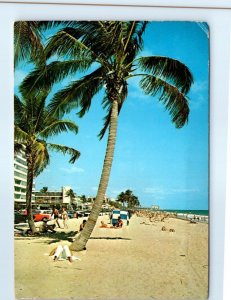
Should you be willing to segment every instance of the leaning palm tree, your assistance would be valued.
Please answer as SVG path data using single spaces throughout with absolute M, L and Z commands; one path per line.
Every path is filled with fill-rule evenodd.
M 33 74 L 25 79 L 22 88 L 27 91 L 32 87 L 38 86 L 48 88 L 55 82 L 77 71 L 90 70 L 88 74 L 73 82 L 55 95 L 48 109 L 60 117 L 75 107 L 79 107 L 79 116 L 82 117 L 90 108 L 92 99 L 100 90 L 104 90 L 104 97 L 102 101 L 103 108 L 107 110 L 103 127 L 99 135 L 101 140 L 109 128 L 107 147 L 101 176 L 97 194 L 90 216 L 84 229 L 71 246 L 72 250 L 80 250 L 84 249 L 96 223 L 105 196 L 111 169 L 116 139 L 118 117 L 122 107 L 128 95 L 128 89 L 129 79 L 135 76 L 141 77 L 140 86 L 146 95 L 158 96 L 159 101 L 164 105 L 176 127 L 181 128 L 188 121 L 189 109 L 187 95 L 193 81 L 192 75 L 187 67 L 177 60 L 166 57 L 154 56 L 143 57 L 138 55 L 143 48 L 143 41 L 142 37 L 148 23 L 132 21 L 130 22 L 106 21 L 84 22 L 74 22 L 72 27 L 64 28 L 51 38 L 45 50 L 48 58 L 55 54 L 61 57 L 62 61 L 53 62 L 47 66 L 46 71 L 39 69 L 35 70 Z M 91 68 L 95 67 L 93 72 Z
M 57 118 L 47 110 L 46 104 L 46 100 L 48 93 L 41 93 L 40 96 L 34 97 L 28 97 L 30 96 L 23 97 L 15 96 L 14 104 L 15 112 L 15 152 L 23 151 L 25 153 L 27 165 L 27 175 L 26 198 L 26 204 L 28 223 L 33 234 L 36 230 L 32 214 L 32 206 L 31 206 L 33 182 L 34 178 L 40 174 L 49 163 L 49 150 L 53 150 L 65 154 L 71 155 L 70 163 L 74 163 L 80 154 L 77 150 L 63 145 L 48 143 L 47 139 L 60 133 L 70 131 L 77 133 L 78 132 L 78 128 L 76 124 L 68 120 L 63 120 Z

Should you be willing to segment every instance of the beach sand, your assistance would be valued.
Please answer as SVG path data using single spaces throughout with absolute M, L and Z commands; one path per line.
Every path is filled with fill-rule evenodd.
M 162 222 L 149 222 L 148 218 L 133 216 L 130 221 L 130 225 L 119 229 L 99 228 L 100 221 L 110 222 L 106 214 L 105 216 L 100 217 L 85 250 L 74 254 L 81 259 L 71 263 L 67 260 L 54 262 L 47 254 L 58 245 L 70 245 L 71 241 L 56 239 L 56 234 L 49 237 L 15 237 L 15 288 L 16 298 L 37 299 L 138 299 L 144 300 L 148 299 L 179 300 L 183 299 L 192 300 L 206 299 L 208 295 L 208 224 L 191 224 L 187 221 L 173 218 L 169 218 Z M 65 230 L 67 235 L 70 230 L 78 231 L 81 219 L 72 219 L 68 221 L 69 228 Z M 161 231 L 162 226 L 166 227 L 167 231 Z M 171 227 L 176 232 L 168 232 Z

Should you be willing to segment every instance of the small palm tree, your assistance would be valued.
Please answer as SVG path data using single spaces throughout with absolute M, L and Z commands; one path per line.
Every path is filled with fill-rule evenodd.
M 73 190 L 71 189 L 70 189 L 66 192 L 66 196 L 70 197 L 71 201 L 71 205 L 72 204 L 75 197 L 75 194 Z
M 187 66 L 177 60 L 166 57 L 154 56 L 143 57 L 138 55 L 143 48 L 143 41 L 142 37 L 148 23 L 133 21 L 129 22 L 107 21 L 84 22 L 74 22 L 73 27 L 67 27 L 61 30 L 51 38 L 45 50 L 48 58 L 54 54 L 61 56 L 64 61 L 53 62 L 47 66 L 46 71 L 39 69 L 35 70 L 33 74 L 25 79 L 22 88 L 27 91 L 36 86 L 48 88 L 55 82 L 77 71 L 86 71 L 94 62 L 95 70 L 73 82 L 55 95 L 49 107 L 58 117 L 76 107 L 80 108 L 78 116 L 82 117 L 89 109 L 93 98 L 102 88 L 105 93 L 102 104 L 107 111 L 103 128 L 99 134 L 100 140 L 104 135 L 109 127 L 107 147 L 101 177 L 97 194 L 88 222 L 81 233 L 71 246 L 72 250 L 80 250 L 84 249 L 96 223 L 105 196 L 110 174 L 113 158 L 117 132 L 118 117 L 128 94 L 129 78 L 140 76 L 140 87 L 146 95 L 157 96 L 169 113 L 176 128 L 181 128 L 188 120 L 189 108 L 187 96 L 193 81 L 193 77 Z
M 77 133 L 78 132 L 78 128 L 76 124 L 68 120 L 63 120 L 57 118 L 47 110 L 46 104 L 47 93 L 41 93 L 40 96 L 34 97 L 25 96 L 20 99 L 20 96 L 15 96 L 15 101 L 14 105 L 15 111 L 15 152 L 24 151 L 26 156 L 27 168 L 26 206 L 28 219 L 28 224 L 33 234 L 36 230 L 33 219 L 31 203 L 33 182 L 34 178 L 40 174 L 49 163 L 49 150 L 54 150 L 62 153 L 71 155 L 70 163 L 74 163 L 80 154 L 77 150 L 63 145 L 48 143 L 47 139 L 60 133 L 70 131 Z
M 124 208 L 125 201 L 126 202 L 125 194 L 126 193 L 122 192 L 118 195 L 117 200 L 117 201 L 121 203 Z
M 135 196 L 131 190 L 127 190 L 124 192 L 122 192 L 118 195 L 117 200 L 117 201 L 122 203 L 124 207 L 125 202 L 127 206 L 129 208 L 131 208 L 136 206 L 140 206 L 140 204 L 137 196 Z
M 42 193 L 46 193 L 48 191 L 48 187 L 44 187 L 39 191 Z

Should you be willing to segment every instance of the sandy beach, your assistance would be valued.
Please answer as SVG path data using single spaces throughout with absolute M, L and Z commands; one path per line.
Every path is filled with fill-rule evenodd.
M 192 300 L 206 299 L 208 294 L 208 224 L 201 223 L 191 224 L 187 221 L 173 218 L 168 218 L 161 222 L 150 222 L 148 218 L 132 216 L 129 226 L 125 226 L 121 229 L 99 228 L 100 221 L 109 222 L 109 217 L 105 215 L 100 217 L 91 237 L 87 244 L 87 250 L 73 254 L 81 259 L 71 263 L 67 260 L 54 262 L 48 254 L 58 245 L 70 245 L 73 237 L 73 231 L 78 231 L 81 219 L 68 219 L 68 230 L 59 229 L 57 233 L 42 237 L 15 237 L 15 290 L 16 298 L 37 299 L 138 299 L 144 300 L 148 299 L 179 300 L 183 299 Z M 161 230 L 164 225 L 167 231 Z M 168 231 L 173 228 L 175 232 Z

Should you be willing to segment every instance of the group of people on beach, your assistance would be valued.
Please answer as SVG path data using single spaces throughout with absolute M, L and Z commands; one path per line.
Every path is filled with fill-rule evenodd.
M 119 216 L 116 223 L 115 224 L 111 226 L 111 225 L 109 226 L 102 221 L 101 222 L 100 228 L 122 228 L 123 226 L 123 222 L 120 216 Z
M 53 217 L 58 227 L 61 228 L 59 221 L 60 217 L 63 221 L 63 224 L 64 228 L 68 228 L 67 222 L 68 220 L 68 214 L 65 207 L 62 207 L 61 214 L 58 209 L 54 206 L 52 211 L 51 218 Z
M 137 212 L 136 210 L 136 215 L 139 217 L 143 217 L 148 218 L 150 222 L 160 221 L 164 222 L 164 220 L 170 216 L 170 214 L 165 212 L 159 211 L 142 210 L 138 210 Z

